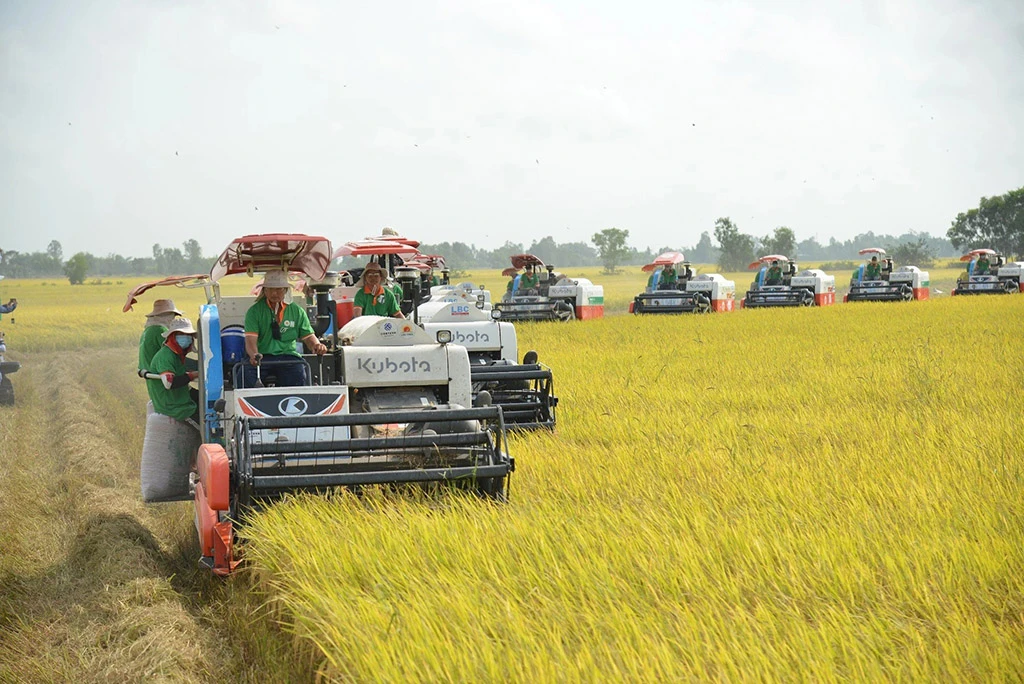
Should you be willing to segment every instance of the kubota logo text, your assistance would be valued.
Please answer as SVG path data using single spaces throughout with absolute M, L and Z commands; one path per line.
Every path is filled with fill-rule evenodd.
M 455 331 L 453 341 L 457 343 L 490 342 L 489 334 L 479 331 L 475 331 L 468 333 L 466 333 Z
M 431 367 L 430 362 L 418 360 L 414 356 L 407 360 L 399 361 L 394 361 L 387 357 L 382 359 L 372 359 L 360 358 L 357 363 L 357 370 L 373 374 L 423 372 L 431 372 Z

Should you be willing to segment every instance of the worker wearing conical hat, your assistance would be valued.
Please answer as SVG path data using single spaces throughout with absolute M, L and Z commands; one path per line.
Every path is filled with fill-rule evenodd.
M 198 377 L 198 372 L 186 369 L 186 355 L 194 346 L 196 331 L 188 318 L 174 318 L 163 333 L 164 343 L 150 361 L 149 373 L 165 376 L 163 380 L 155 379 L 147 379 L 147 385 L 154 412 L 184 421 L 190 420 L 199 427 L 198 391 L 190 388 L 188 383 Z
M 363 287 L 356 293 L 353 303 L 355 316 L 368 315 L 387 316 L 399 318 L 404 318 L 395 295 L 393 291 L 382 285 L 383 270 L 378 263 L 370 262 L 365 267 L 362 276 Z
M 264 360 L 268 362 L 268 373 L 272 370 L 278 387 L 307 385 L 306 367 L 297 349 L 297 342 L 301 341 L 310 352 L 322 356 L 326 351 L 326 346 L 318 340 L 304 308 L 294 302 L 284 302 L 289 289 L 288 274 L 280 270 L 265 272 L 261 293 L 254 304 L 247 310 L 244 321 L 245 347 L 250 364 L 244 369 L 244 383 L 246 387 L 256 386 L 258 376 L 255 368 Z
M 146 315 L 146 321 L 143 333 L 140 338 L 139 345 L 138 373 L 142 378 L 149 369 L 151 360 L 164 344 L 165 340 L 163 333 L 167 330 L 170 323 L 177 317 L 183 315 L 171 299 L 159 299 L 154 301 L 152 311 Z

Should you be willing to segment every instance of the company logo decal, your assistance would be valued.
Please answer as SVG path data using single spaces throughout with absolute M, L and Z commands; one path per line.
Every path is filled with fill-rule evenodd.
M 360 358 L 357 363 L 357 370 L 373 374 L 424 372 L 431 372 L 431 365 L 428 361 L 417 360 L 414 356 L 407 360 L 399 361 L 395 361 L 385 356 L 383 359 L 375 359 Z
M 288 417 L 299 416 L 304 415 L 308 409 L 308 404 L 303 398 L 294 396 L 285 398 L 279 402 L 278 407 L 281 415 Z
M 457 343 L 488 342 L 490 341 L 489 334 L 479 331 L 475 331 L 468 333 L 466 333 L 455 331 L 453 340 Z

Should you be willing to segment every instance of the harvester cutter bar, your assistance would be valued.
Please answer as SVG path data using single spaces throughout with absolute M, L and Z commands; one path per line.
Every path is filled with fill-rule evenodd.
M 249 430 L 286 428 L 325 427 L 348 425 L 367 425 L 397 423 L 443 422 L 469 420 L 497 420 L 500 415 L 498 407 L 479 407 L 481 408 L 388 411 L 320 416 L 309 416 L 254 418 L 245 419 Z
M 354 438 L 343 441 L 345 449 L 335 449 L 330 452 L 339 455 L 351 455 L 351 452 L 366 451 L 386 451 L 417 448 L 484 445 L 489 443 L 487 432 L 476 432 L 472 433 L 460 433 L 398 436 L 392 437 Z M 251 443 L 251 451 L 252 455 L 287 454 L 313 454 L 327 456 L 328 452 L 318 451 L 316 442 L 271 442 L 273 443 Z
M 352 472 L 342 473 L 338 472 L 290 475 L 260 475 L 254 479 L 253 487 L 257 492 L 310 489 L 315 489 L 335 486 L 444 481 L 474 478 L 505 477 L 514 469 L 510 462 L 494 465 L 468 466 L 442 468 Z

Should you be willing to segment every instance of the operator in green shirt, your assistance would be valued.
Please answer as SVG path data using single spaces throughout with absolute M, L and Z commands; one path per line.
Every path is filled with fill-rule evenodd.
M 528 262 L 525 266 L 525 272 L 520 278 L 519 291 L 525 294 L 536 294 L 540 282 L 539 275 L 534 272 L 534 265 Z
M 305 309 L 296 303 L 285 303 L 284 299 L 289 288 L 287 274 L 283 271 L 265 272 L 261 295 L 247 311 L 244 324 L 246 353 L 251 364 L 244 369 L 244 387 L 256 386 L 257 377 L 256 368 L 263 361 L 268 362 L 268 372 L 275 377 L 277 387 L 307 385 L 306 366 L 296 348 L 296 342 L 300 340 L 312 354 L 323 355 L 327 347 L 318 340 L 311 326 Z
M 881 265 L 878 260 L 878 256 L 873 256 L 865 268 L 864 277 L 865 280 L 881 280 Z
M 198 392 L 189 387 L 189 382 L 198 377 L 198 372 L 186 370 L 185 356 L 194 344 L 196 332 L 188 318 L 175 318 L 170 323 L 167 330 L 162 333 L 165 342 L 148 363 L 148 372 L 163 376 L 163 379 L 147 379 L 147 388 L 153 404 L 154 412 L 182 421 L 191 420 L 198 429 L 199 423 Z
M 659 279 L 658 289 L 664 289 L 666 290 L 673 289 L 677 286 L 678 280 L 678 275 L 674 265 L 666 265 L 661 271 Z
M 778 260 L 773 260 L 765 275 L 764 285 L 770 286 L 782 284 L 782 269 L 779 264 Z
M 172 299 L 159 299 L 154 301 L 152 311 L 146 315 L 146 324 L 139 343 L 139 352 L 138 373 L 140 377 L 144 377 L 145 373 L 150 370 L 151 360 L 164 344 L 165 340 L 164 333 L 168 329 L 168 325 L 177 317 L 184 314 L 176 308 Z
M 988 275 L 990 272 L 990 261 L 987 254 L 981 254 L 978 259 L 972 274 L 977 276 L 982 275 Z
M 378 263 L 371 262 L 366 265 L 362 277 L 364 285 L 356 294 L 353 301 L 354 309 L 354 316 L 371 315 L 401 318 L 405 318 L 401 311 L 394 292 L 382 286 L 383 271 Z

